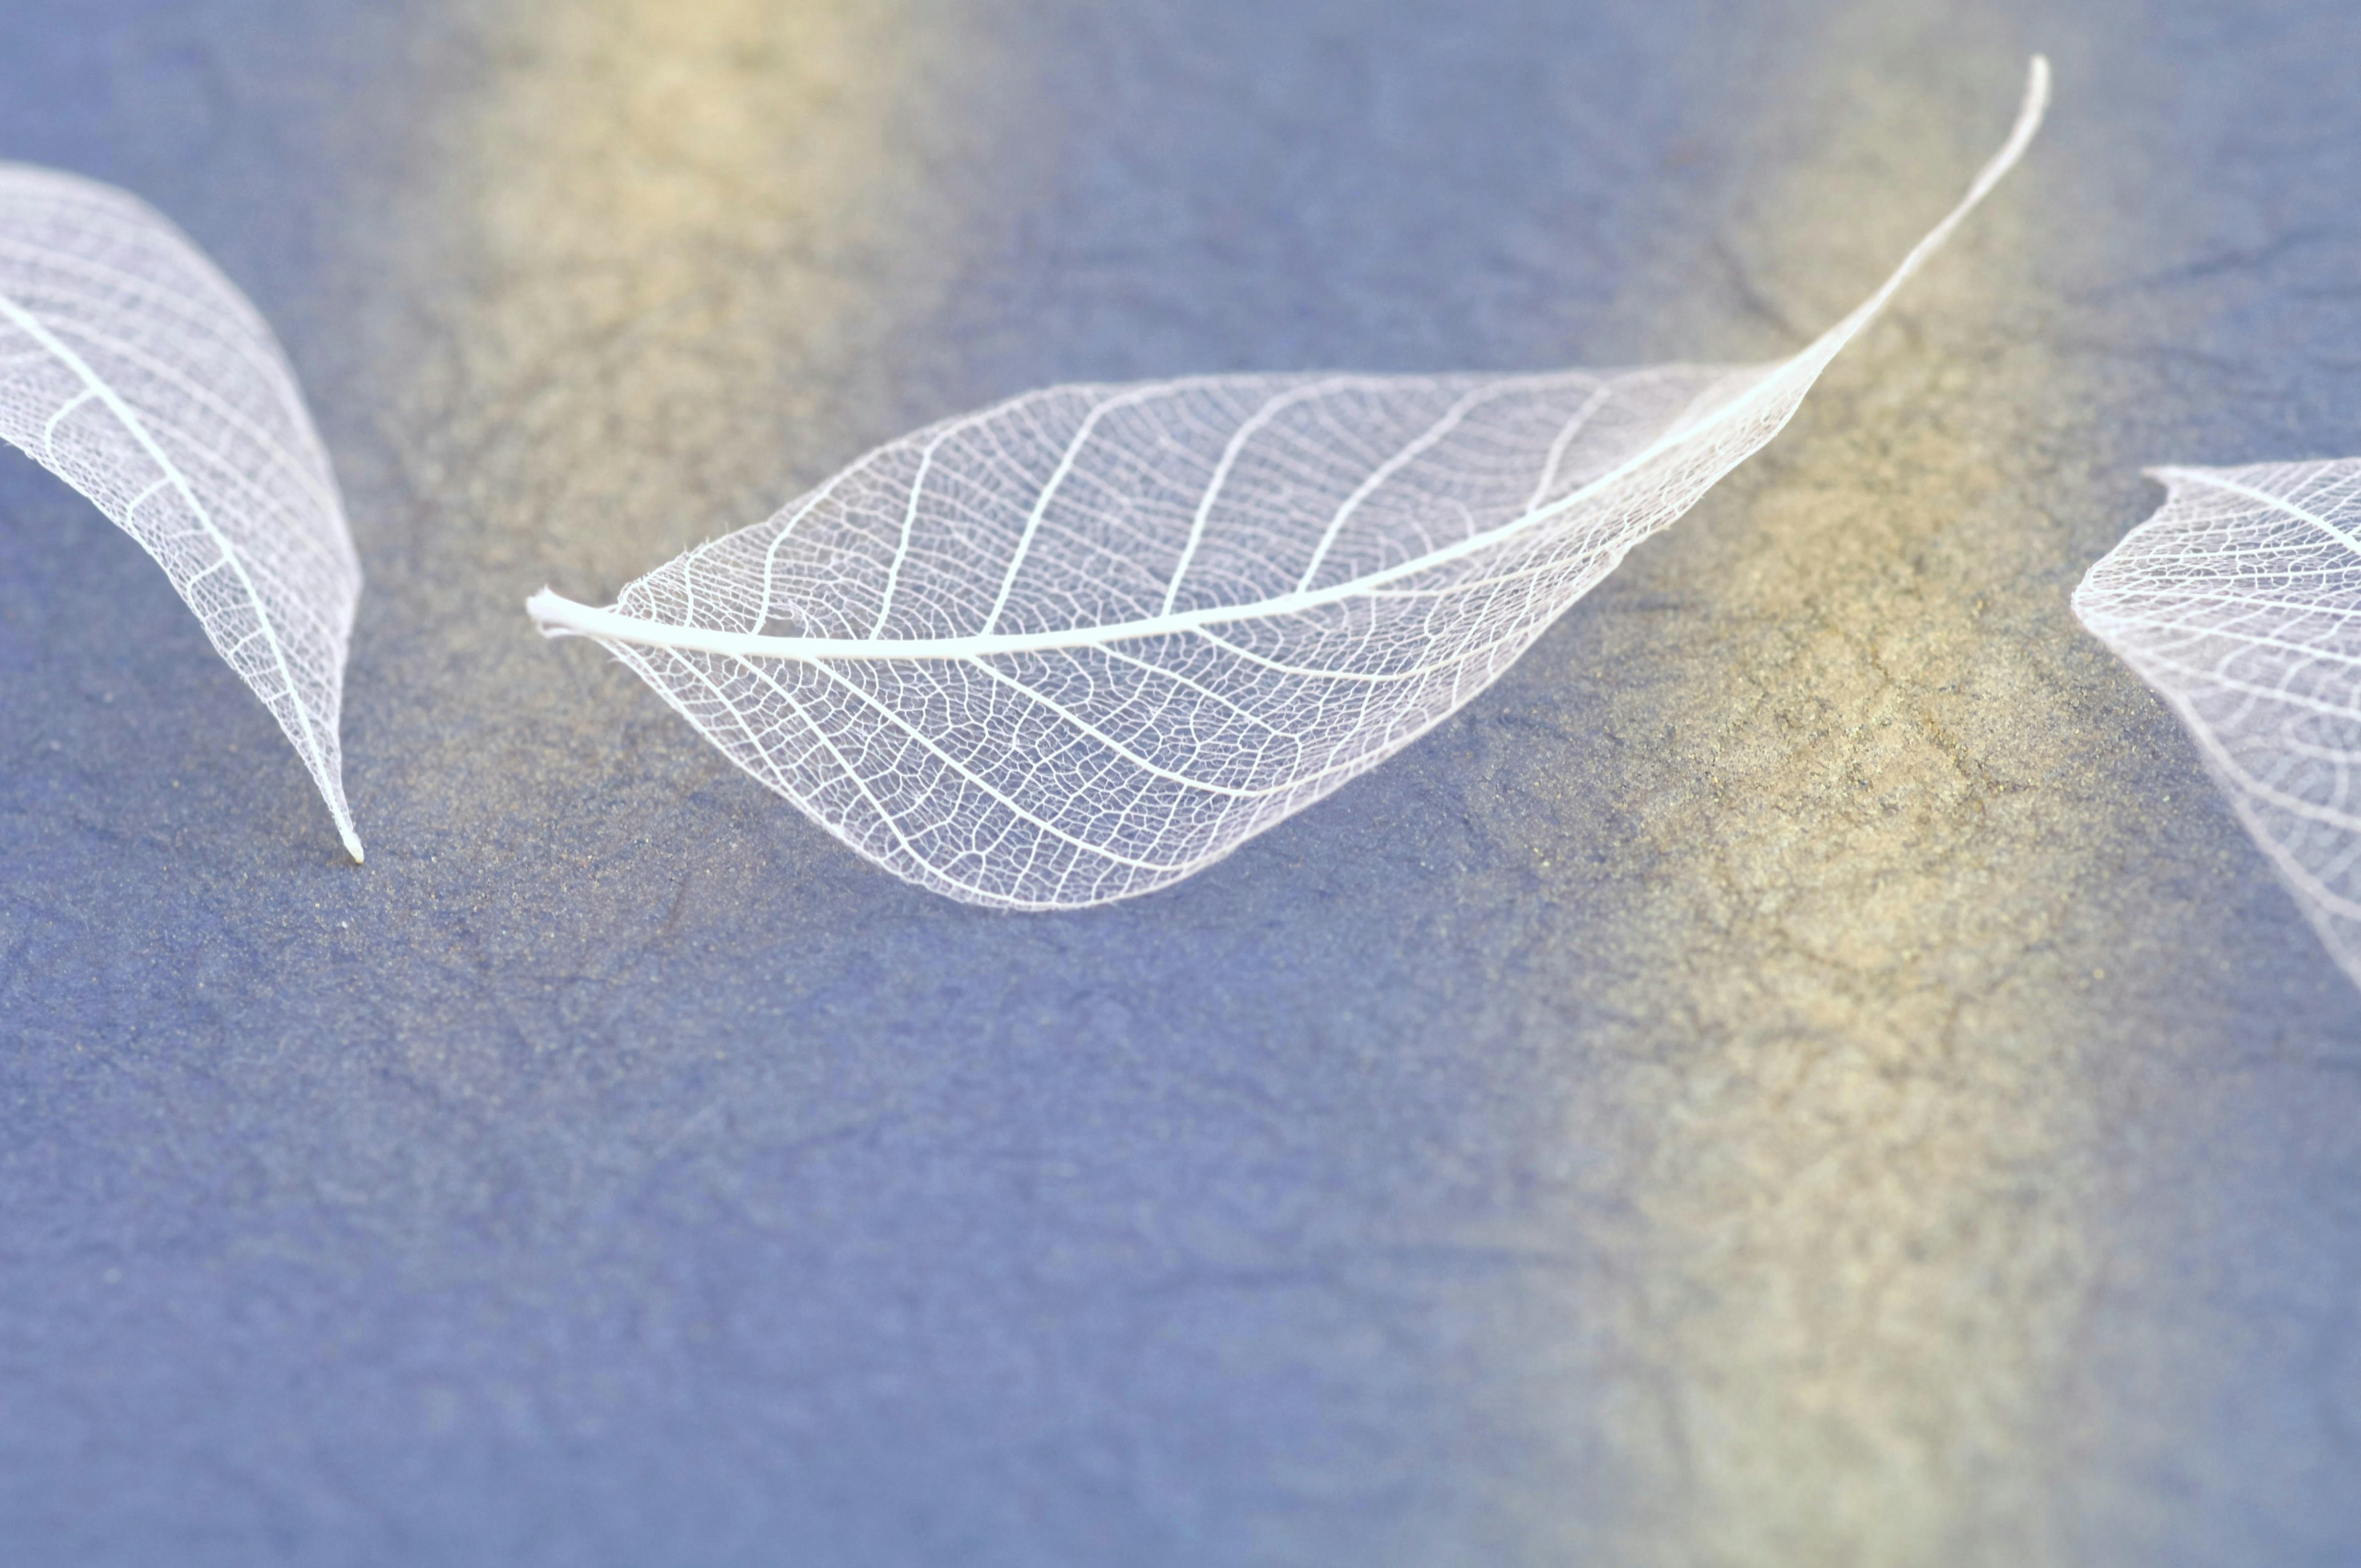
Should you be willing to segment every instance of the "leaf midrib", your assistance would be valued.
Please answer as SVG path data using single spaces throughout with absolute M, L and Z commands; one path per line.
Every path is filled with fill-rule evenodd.
M 1085 625 L 1035 632 L 972 634 L 961 637 L 917 639 L 779 637 L 667 623 L 584 606 L 545 588 L 529 601 L 528 610 L 545 624 L 578 634 L 735 656 L 809 659 L 968 659 L 1136 641 L 1190 632 L 1211 625 L 1279 618 L 1368 595 L 1386 585 L 1477 554 L 1572 508 L 1758 402 L 1758 393 L 1814 356 L 1809 348 L 1796 357 L 1767 366 L 1732 367 L 1693 398 L 1690 408 L 1734 376 L 1767 369 L 1754 386 L 1686 428 L 1686 411 L 1668 424 L 1665 434 L 1606 474 L 1553 503 L 1403 563 L 1317 590 L 1297 589 L 1248 604 L 1213 606 L 1111 624 Z

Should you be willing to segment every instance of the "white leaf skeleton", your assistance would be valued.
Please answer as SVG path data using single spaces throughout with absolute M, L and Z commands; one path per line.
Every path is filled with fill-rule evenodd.
M 2072 597 L 2076 616 L 2176 709 L 2243 820 L 2342 967 L 2361 983 L 2361 458 L 2224 468 L 2166 467 L 2151 471 L 2169 488 L 2165 505 L 2092 566 Z
M 596 638 L 741 767 L 888 871 L 953 898 L 1007 908 L 1066 909 L 1140 894 L 1190 875 L 1395 752 L 1493 682 L 1559 614 L 1785 424 L 1818 375 L 2016 161 L 2037 130 L 2049 93 L 2047 63 L 2036 59 L 2015 131 L 1962 199 L 1868 301 L 1795 356 L 1779 363 L 1499 376 L 1243 375 L 1049 388 L 921 430 L 873 451 L 766 521 L 693 549 L 629 585 L 612 609 L 591 609 L 544 590 L 527 607 L 546 634 Z
M 320 789 L 346 850 L 358 861 L 363 852 L 342 787 L 339 728 L 344 665 L 361 580 L 336 482 L 293 375 L 272 333 L 253 306 L 170 223 L 126 192 L 54 170 L 0 162 L 0 435 L 82 493 L 159 562 L 217 651 L 271 711 Z

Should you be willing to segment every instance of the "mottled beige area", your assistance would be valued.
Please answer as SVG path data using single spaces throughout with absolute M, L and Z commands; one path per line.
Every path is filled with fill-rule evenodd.
M 1648 1477 L 1631 1550 L 1660 1563 L 1917 1564 L 2068 1562 L 2049 1475 L 2079 1327 L 2103 1261 L 2094 1245 L 2093 1112 L 2075 1040 L 2105 1036 L 2091 989 L 2111 948 L 2086 907 L 2126 850 L 2102 799 L 2114 719 L 2070 674 L 2080 632 L 2064 612 L 2065 536 L 2043 507 L 2057 471 L 2040 423 L 2073 367 L 2022 332 L 2029 259 L 2075 184 L 2036 148 L 2026 171 L 1844 361 L 1784 440 L 1676 530 L 1642 550 L 1597 598 L 1604 731 L 1613 737 L 1623 895 L 1585 935 L 1617 956 L 1597 999 L 1620 1018 L 1606 1104 L 1581 1104 L 1575 1136 L 1620 1146 L 1634 1212 L 1615 1255 L 1631 1294 L 1616 1309 L 1620 1354 L 1661 1370 L 1636 1411 L 1607 1414 L 1610 1443 Z M 1732 258 L 1745 288 L 1814 326 L 1963 179 L 1981 123 L 1960 123 L 1926 82 L 1858 71 L 1815 88 L 1847 113 L 1824 151 L 1774 175 Z
M 2103 834 L 2083 833 L 2078 798 L 2044 786 L 2075 771 L 2079 727 L 2004 725 L 2000 715 L 2060 696 L 2037 647 L 1980 602 L 2004 587 L 1995 573 L 1909 565 L 1909 488 L 1931 480 L 1965 500 L 1983 478 L 1972 447 L 1918 433 L 1874 452 L 1843 438 L 1817 444 L 1865 460 L 1850 478 L 1916 467 L 1905 484 L 1772 482 L 1747 510 L 1748 529 L 1698 531 L 1728 550 L 1719 567 L 1664 562 L 1689 627 L 1649 618 L 1660 682 L 1616 705 L 1616 721 L 1649 735 L 1627 784 L 1647 878 L 1610 938 L 1638 958 L 1612 999 L 1634 1017 L 1633 1066 L 1615 1089 L 1624 1113 L 1654 1128 L 1637 1183 L 1653 1310 L 1631 1332 L 1678 1375 L 1671 1394 L 1694 1496 L 1694 1526 L 1712 1562 L 1960 1562 L 1962 1535 L 2040 1556 L 2040 1431 L 2092 1268 L 2081 1155 L 2088 1129 L 2076 1059 L 2054 1042 L 2089 1033 L 2080 969 L 2104 948 L 2059 938 L 2108 850 Z
M 408 817 L 353 928 L 380 933 L 429 910 L 435 928 L 417 944 L 423 973 L 462 976 L 477 1030 L 403 1022 L 390 1063 L 394 1079 L 449 1115 L 500 1102 L 519 1056 L 568 1050 L 610 1016 L 599 992 L 647 942 L 673 940 L 687 913 L 742 909 L 763 895 L 766 861 L 649 825 L 727 767 L 696 747 L 666 748 L 675 719 L 630 702 L 630 678 L 596 657 L 567 660 L 536 636 L 521 610 L 526 594 L 554 579 L 603 593 L 694 541 L 758 519 L 859 442 L 892 433 L 891 344 L 937 302 L 961 259 L 961 207 L 928 186 L 927 165 L 990 133 L 994 50 L 949 22 L 919 27 L 902 4 L 493 0 L 408 39 L 420 93 L 389 210 L 380 189 L 359 181 L 336 189 L 367 247 L 343 262 L 355 307 L 334 324 L 366 364 L 352 392 L 327 401 L 374 437 L 339 451 L 368 579 L 360 629 L 389 705 L 347 721 L 372 751 L 359 815 Z M 519 791 L 540 780 L 557 808 L 522 807 Z M 793 937 L 792 909 L 760 922 L 764 932 Z M 660 887 L 653 906 L 622 889 Z M 575 1095 L 567 1119 L 596 1114 Z
M 509 0 L 484 9 L 462 64 L 467 90 L 421 135 L 434 151 L 414 157 L 417 266 L 455 269 L 465 286 L 435 292 L 433 330 L 392 344 L 400 405 L 468 411 L 467 422 L 404 417 L 427 485 L 465 484 L 491 521 L 529 503 L 540 528 L 498 527 L 498 538 L 549 573 L 587 573 L 602 586 L 634 575 L 684 544 L 766 515 L 847 440 L 882 435 L 867 364 L 939 302 L 961 265 L 967 203 L 938 173 L 991 138 L 1008 62 L 961 7 L 848 0 L 595 0 L 563 5 Z
M 676 887 L 700 861 L 710 869 L 700 903 L 736 908 L 761 898 L 765 862 L 645 831 L 648 819 L 728 769 L 595 650 L 550 648 L 522 612 L 526 595 L 554 582 L 597 599 L 695 542 L 759 521 L 862 448 L 907 424 L 912 370 L 952 353 L 922 332 L 967 263 L 968 226 L 996 189 L 971 173 L 992 151 L 1023 69 L 965 7 L 860 0 L 502 1 L 470 10 L 428 67 L 449 93 L 416 130 L 390 269 L 410 281 L 402 317 L 371 298 L 379 428 L 417 513 L 364 519 L 379 604 L 398 595 L 427 626 L 402 678 L 440 683 L 441 704 L 411 711 L 382 752 L 375 788 L 427 807 L 445 852 L 513 870 L 469 896 L 469 940 L 451 961 L 490 963 L 512 1017 L 583 973 L 577 945 L 613 952 L 646 938 L 646 916 L 609 894 L 619 861 Z M 512 792 L 520 776 L 548 780 L 562 806 L 520 814 Z M 427 1069 L 441 1082 L 492 1067 L 443 1062 Z M 552 876 L 566 887 L 555 915 L 543 907 Z M 566 1031 L 525 1025 L 529 1036 L 554 1045 Z

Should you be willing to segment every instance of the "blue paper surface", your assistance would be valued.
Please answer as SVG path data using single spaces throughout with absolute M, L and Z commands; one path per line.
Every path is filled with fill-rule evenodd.
M 2361 118 L 2348 4 L 1694 0 L 1212 3 L 98 0 L 0 12 L 0 153 L 126 184 L 187 227 L 277 325 L 337 460 L 368 577 L 347 687 L 346 778 L 370 860 L 352 867 L 287 746 L 131 542 L 28 461 L 0 454 L 0 1562 L 83 1563 L 2337 1563 L 2361 1550 L 2361 1009 L 2161 708 L 2070 621 L 2071 584 L 2159 499 L 2138 467 L 2361 451 Z M 736 772 L 593 647 L 544 644 L 520 607 L 544 582 L 588 601 L 918 423 L 1046 382 L 1236 369 L 1502 369 L 1784 355 L 1870 290 L 2000 140 L 2034 49 L 2057 61 L 2058 108 L 2026 165 L 1832 374 L 1788 433 L 1577 607 L 1499 684 L 1395 761 L 1172 891 L 1073 916 L 983 914 L 898 884 Z

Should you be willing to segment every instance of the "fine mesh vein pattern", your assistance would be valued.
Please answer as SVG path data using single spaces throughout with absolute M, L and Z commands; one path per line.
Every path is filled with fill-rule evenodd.
M 2165 505 L 2092 566 L 2072 598 L 2077 617 L 2176 709 L 2241 817 L 2346 972 L 2361 983 L 2361 458 L 2224 468 L 2169 467 L 2152 471 L 2169 488 Z
M 1963 200 L 1872 298 L 1793 359 L 1769 365 L 1498 376 L 1247 375 L 1050 388 L 922 430 L 872 452 L 765 522 L 697 547 L 633 582 L 603 611 L 543 592 L 528 607 L 548 634 L 595 636 L 737 763 L 865 855 L 919 885 L 970 902 L 1012 908 L 1069 908 L 1143 894 L 1188 875 L 1388 757 L 1493 682 L 1559 614 L 1783 426 L 1819 373 L 2020 156 L 2047 103 L 2047 69 L 2037 60 L 2015 132 Z
M 127 192 L 54 170 L 0 163 L 0 435 L 85 495 L 157 559 L 220 653 L 270 709 L 324 795 L 344 845 L 358 860 L 362 851 L 343 792 L 338 729 L 343 669 L 361 579 L 336 484 L 292 373 L 269 329 L 248 301 L 170 223 Z

